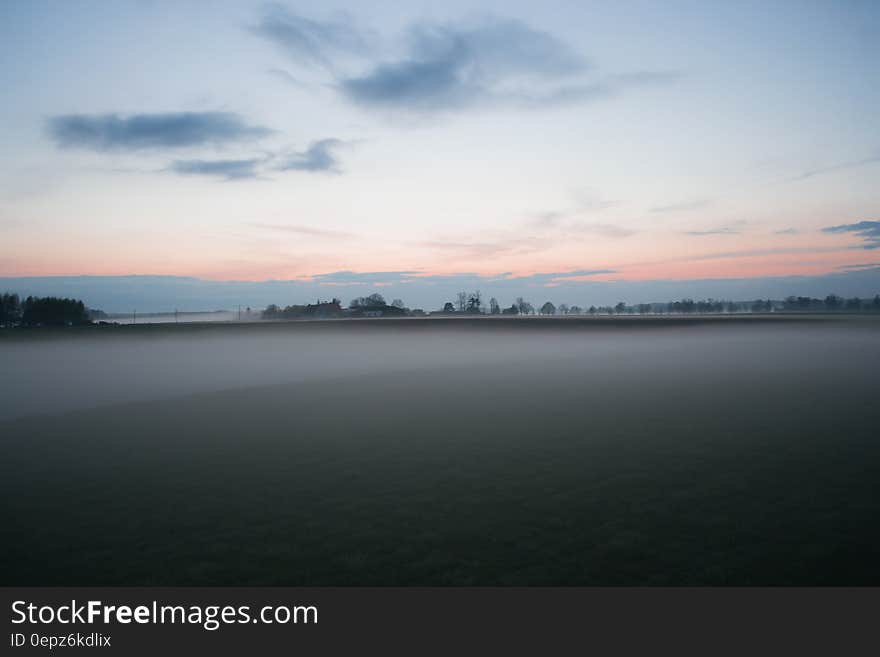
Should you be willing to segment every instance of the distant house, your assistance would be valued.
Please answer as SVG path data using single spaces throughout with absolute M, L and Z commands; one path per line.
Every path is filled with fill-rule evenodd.
M 364 305 L 352 307 L 347 312 L 347 316 L 355 318 L 369 318 L 392 317 L 406 317 L 409 311 L 407 309 L 396 306 L 384 304 L 373 304 L 371 305 Z
M 343 313 L 340 300 L 335 298 L 329 302 L 321 302 L 320 300 L 315 304 L 310 304 L 305 307 L 305 316 L 316 318 L 332 318 L 341 317 Z
M 261 315 L 263 319 L 322 319 L 342 317 L 344 314 L 340 300 L 335 298 L 328 302 L 318 300 L 316 304 L 300 305 L 291 305 L 282 309 L 273 304 L 269 306 L 263 311 Z

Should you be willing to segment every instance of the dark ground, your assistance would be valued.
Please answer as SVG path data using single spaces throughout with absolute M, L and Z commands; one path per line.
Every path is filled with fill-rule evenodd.
M 677 326 L 653 349 L 654 327 L 628 335 L 625 347 L 598 361 L 577 355 L 533 361 L 526 357 L 496 364 L 402 367 L 399 371 L 199 394 L 3 421 L 0 443 L 0 580 L 5 585 L 194 584 L 325 585 L 493 585 L 880 584 L 880 402 L 880 322 Z M 584 334 L 584 340 L 616 340 L 614 324 Z M 553 332 L 534 331 L 527 340 L 554 340 Z

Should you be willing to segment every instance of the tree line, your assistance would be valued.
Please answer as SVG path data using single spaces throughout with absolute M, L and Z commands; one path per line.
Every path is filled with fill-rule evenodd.
M 517 297 L 510 306 L 503 307 L 494 296 L 485 305 L 481 292 L 458 292 L 454 301 L 446 302 L 441 310 L 429 314 L 446 315 L 506 315 L 510 316 L 605 315 L 713 314 L 728 313 L 809 312 L 880 313 L 880 294 L 866 300 L 858 297 L 844 298 L 834 294 L 821 298 L 790 296 L 783 300 L 759 299 L 753 301 L 697 300 L 686 298 L 675 301 L 629 305 L 622 301 L 614 305 L 584 307 L 562 303 L 557 306 L 549 301 L 537 307 L 522 297 Z M 75 326 L 89 324 L 95 319 L 105 315 L 99 311 L 88 309 L 82 301 L 70 298 L 29 296 L 23 300 L 15 293 L 3 293 L 0 297 L 0 327 Z M 313 304 L 280 306 L 271 303 L 261 314 L 262 319 L 273 319 L 422 316 L 426 314 L 422 309 L 409 309 L 401 299 L 395 299 L 388 304 L 382 294 L 375 293 L 353 299 L 345 309 L 338 298 Z
M 37 297 L 29 296 L 23 300 L 16 293 L 3 293 L 0 297 L 0 327 L 8 328 L 12 327 L 69 326 L 92 324 L 90 312 L 81 300 L 69 298 L 51 297 Z
M 270 320 L 289 319 L 320 319 L 350 317 L 386 317 L 404 316 L 416 314 L 425 314 L 420 310 L 412 311 L 405 306 L 402 300 L 396 299 L 389 304 L 381 294 L 376 293 L 363 297 L 359 297 L 352 300 L 347 308 L 343 308 L 341 300 L 337 298 L 327 301 L 318 300 L 315 304 L 279 306 L 271 303 L 261 314 L 261 318 Z
M 455 301 L 446 302 L 440 313 L 445 314 L 535 315 L 551 316 L 556 315 L 623 315 L 753 313 L 782 312 L 880 312 L 880 295 L 875 295 L 873 299 L 863 299 L 858 297 L 844 298 L 832 293 L 823 299 L 799 296 L 790 296 L 783 300 L 759 299 L 752 301 L 736 301 L 711 299 L 695 300 L 689 298 L 673 301 L 630 305 L 622 301 L 614 305 L 594 306 L 585 307 L 563 303 L 556 305 L 549 301 L 537 307 L 519 296 L 509 307 L 502 307 L 494 296 L 490 299 L 487 307 L 483 305 L 481 292 L 458 292 Z
M 631 304 L 621 301 L 614 305 L 589 306 L 561 303 L 557 305 L 549 301 L 537 306 L 519 296 L 508 306 L 503 306 L 492 296 L 486 304 L 480 291 L 457 293 L 454 300 L 445 302 L 441 310 L 427 313 L 420 309 L 411 310 L 401 299 L 395 299 L 389 304 L 379 292 L 353 299 L 346 308 L 336 297 L 331 301 L 319 301 L 315 304 L 280 306 L 272 304 L 262 312 L 262 319 L 329 318 L 348 317 L 389 317 L 435 315 L 467 315 L 548 316 L 571 315 L 607 316 L 624 315 L 666 315 L 756 313 L 783 312 L 880 312 L 880 294 L 871 299 L 845 298 L 832 294 L 823 299 L 791 296 L 783 300 L 761 299 L 750 301 L 739 301 L 708 299 L 696 300 L 689 298 L 665 302 Z

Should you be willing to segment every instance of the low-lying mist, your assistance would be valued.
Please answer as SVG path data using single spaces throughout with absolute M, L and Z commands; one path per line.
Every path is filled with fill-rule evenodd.
M 557 322 L 538 320 L 234 325 L 206 327 L 136 327 L 21 333 L 0 342 L 3 430 L 0 453 L 0 580 L 10 585 L 315 585 L 878 584 L 879 501 L 875 490 L 880 474 L 879 407 L 880 322 Z
M 374 323 L 369 326 L 352 323 L 336 326 L 299 324 L 221 326 L 202 329 L 151 326 L 110 329 L 91 334 L 57 332 L 51 335 L 0 342 L 0 357 L 7 375 L 0 378 L 0 417 L 9 418 L 221 390 L 408 371 L 429 376 L 433 370 L 512 365 L 525 377 L 576 361 L 585 378 L 599 380 L 611 370 L 631 371 L 635 382 L 641 374 L 653 370 L 684 375 L 722 376 L 734 368 L 821 367 L 823 361 L 855 357 L 861 347 L 876 351 L 876 331 L 848 330 L 846 325 L 772 325 L 768 324 L 625 327 L 614 325 L 579 330 L 559 329 L 524 330 L 516 326 L 442 326 L 413 328 L 407 325 Z

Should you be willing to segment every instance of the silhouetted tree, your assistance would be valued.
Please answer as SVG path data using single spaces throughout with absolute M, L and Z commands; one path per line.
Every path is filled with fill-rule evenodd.
M 564 303 L 561 303 L 557 308 L 557 312 L 562 315 L 566 315 L 570 313 L 570 309 L 568 305 Z
M 467 300 L 467 305 L 466 309 L 468 313 L 477 314 L 482 313 L 482 297 L 480 291 L 474 291 L 469 294 Z
M 588 310 L 588 313 L 592 316 L 594 316 L 598 311 L 598 309 L 593 305 L 592 304 Z
M 390 305 L 394 307 L 402 309 L 406 307 L 405 306 L 404 302 L 400 299 L 394 299 L 391 303 Z
M 540 315 L 554 315 L 556 312 L 556 307 L 550 301 L 546 301 L 542 306 L 540 310 Z
M 568 313 L 574 315 L 580 315 L 583 313 L 583 309 L 580 306 L 574 305 L 569 308 Z
M 620 314 L 624 313 L 626 310 L 626 305 L 625 303 L 621 301 L 616 304 L 614 308 L 615 313 Z
M 518 306 L 514 303 L 508 308 L 502 309 L 502 314 L 507 315 L 519 315 L 519 310 Z
M 783 303 L 783 309 L 789 311 L 807 311 L 813 306 L 819 306 L 820 302 L 805 296 L 788 296 Z M 829 295 L 825 301 L 826 308 L 837 309 L 836 305 L 843 300 L 835 295 Z M 833 308 L 828 306 L 829 302 L 836 307 Z
M 91 322 L 86 308 L 82 301 L 74 299 L 51 297 L 38 298 L 29 296 L 21 306 L 21 324 L 25 326 L 68 326 L 90 324 Z
M 365 308 L 384 307 L 387 305 L 383 296 L 377 292 L 364 297 L 359 297 L 351 301 L 349 305 L 350 308 Z
M 532 305 L 521 297 L 516 298 L 516 304 L 520 315 L 529 315 L 534 313 L 534 309 Z
M 0 327 L 9 327 L 17 325 L 21 319 L 21 314 L 22 310 L 19 295 L 12 293 L 5 293 L 0 296 Z
M 467 308 L 468 298 L 468 293 L 463 291 L 457 293 L 457 310 L 464 313 Z
M 825 299 L 825 308 L 829 310 L 840 310 L 841 306 L 843 306 L 843 299 L 835 294 L 829 294 Z M 788 302 L 789 304 L 789 299 L 793 299 L 795 297 L 789 297 L 785 301 L 787 306 Z
M 452 302 L 447 302 L 444 304 L 443 311 L 445 313 L 453 313 L 455 312 L 455 308 Z
M 489 302 L 490 310 L 490 314 L 496 315 L 501 313 L 501 309 L 497 300 L 495 297 L 491 297 Z

